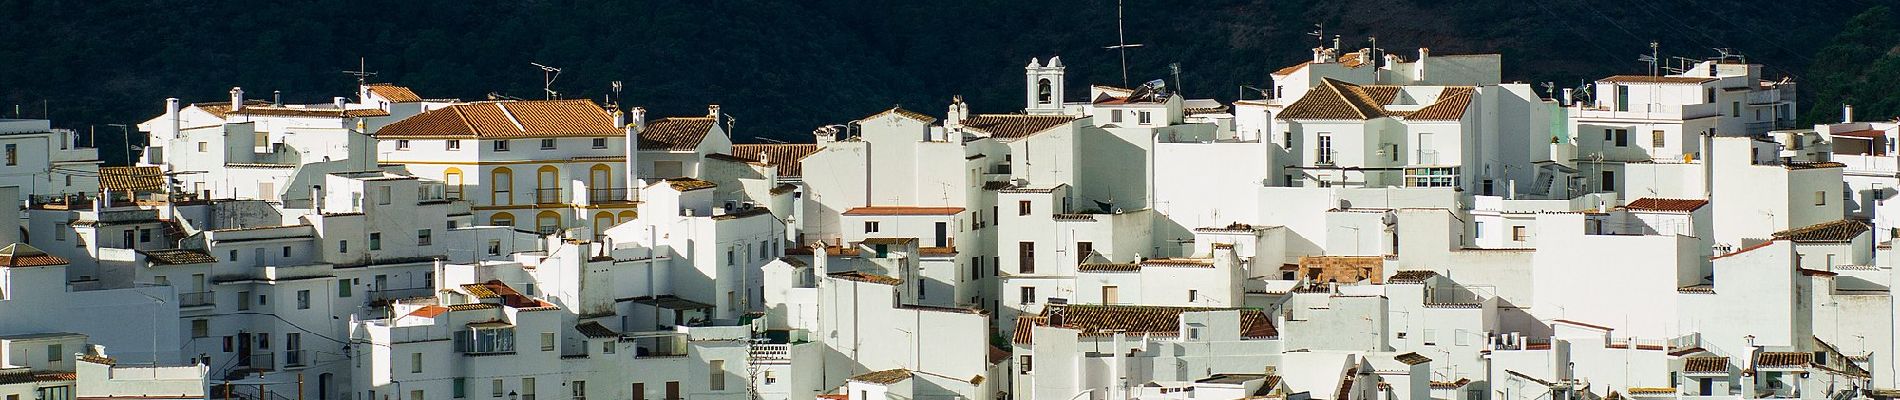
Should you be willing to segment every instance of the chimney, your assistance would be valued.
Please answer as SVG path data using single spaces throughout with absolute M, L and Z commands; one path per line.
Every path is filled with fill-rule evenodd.
M 1312 49 L 1312 58 L 1311 62 L 1317 64 L 1326 62 L 1325 54 L 1326 48 L 1322 46 L 1320 47 L 1316 47 Z
M 638 199 L 639 191 L 644 185 L 638 176 L 639 161 L 638 154 L 640 133 L 645 129 L 645 110 L 641 107 L 633 107 L 629 116 L 616 111 L 615 118 L 615 123 L 622 128 L 625 136 L 624 151 L 624 160 L 626 200 L 633 201 Z
M 1413 79 L 1417 80 L 1421 80 L 1425 79 L 1426 66 L 1425 62 L 1429 56 L 1431 49 L 1422 47 L 1418 49 L 1418 57 L 1414 64 L 1414 75 Z
M 721 117 L 721 110 L 719 104 L 709 104 L 707 108 L 708 110 L 708 116 L 717 119 Z
M 274 90 L 273 93 L 273 103 L 272 101 L 273 106 L 282 106 L 281 97 L 281 90 Z
M 1850 123 L 1854 122 L 1853 106 L 1850 104 L 1843 104 L 1843 118 L 1842 123 Z
M 171 135 L 175 136 L 178 135 L 178 131 L 181 127 L 180 116 L 180 99 L 174 97 L 166 99 L 166 115 L 168 118 Z
M 821 145 L 834 142 L 839 131 L 833 126 L 822 126 L 813 130 L 814 142 Z
M 333 97 L 333 105 L 338 109 L 345 109 L 347 104 L 347 98 L 339 96 L 337 97 Z
M 1560 106 L 1566 107 L 1570 106 L 1573 98 L 1573 88 L 1564 88 L 1562 91 L 1562 96 L 1558 100 Z
M 810 245 L 813 250 L 813 260 L 811 265 L 814 287 L 821 287 L 825 278 L 829 273 L 828 260 L 829 256 L 827 246 L 821 241 L 815 241 Z
M 967 116 L 966 109 L 963 99 L 960 95 L 954 95 L 945 119 L 944 126 L 948 131 L 956 131 L 961 129 L 961 120 Z
M 244 101 L 244 95 L 241 87 L 234 87 L 229 91 L 231 100 L 230 109 L 232 111 L 238 111 L 242 109 Z

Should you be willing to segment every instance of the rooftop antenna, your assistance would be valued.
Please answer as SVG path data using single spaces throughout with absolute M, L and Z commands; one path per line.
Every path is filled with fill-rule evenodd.
M 1178 62 L 1173 62 L 1168 65 L 1175 81 L 1175 90 L 1177 93 L 1183 90 L 1185 88 L 1181 84 L 1180 74 L 1181 72 L 1181 64 Z
M 368 78 L 377 75 L 378 72 L 368 71 L 366 67 L 366 57 L 359 57 L 359 67 L 355 70 L 348 70 L 342 71 L 342 73 L 356 77 L 359 87 L 366 85 Z
M 620 100 L 623 87 L 622 81 L 616 80 L 611 82 L 612 98 L 611 104 L 617 108 Z
M 544 73 L 544 98 L 549 101 L 558 96 L 558 92 L 552 90 L 551 86 L 561 72 L 561 68 L 551 67 L 536 62 L 529 63 L 542 69 Z
M 1123 0 L 1117 0 L 1117 26 L 1118 44 L 1113 46 L 1108 46 L 1104 49 L 1117 50 L 1120 54 L 1122 78 L 1122 87 L 1128 87 L 1128 69 L 1126 55 L 1126 49 L 1131 48 L 1143 47 L 1143 44 L 1131 44 L 1126 42 L 1125 37 L 1125 31 L 1123 27 Z
M 1659 43 L 1655 41 L 1651 41 L 1649 45 L 1651 52 L 1649 55 L 1639 56 L 1639 62 L 1644 62 L 1649 64 L 1649 74 L 1656 77 L 1659 73 L 1659 64 L 1660 60 L 1659 53 Z
M 1557 99 L 1559 95 L 1555 90 L 1555 86 L 1554 82 L 1547 81 L 1542 83 L 1541 84 L 1547 94 L 1549 98 Z
M 1323 47 L 1325 46 L 1325 37 L 1323 25 L 1319 24 L 1314 24 L 1315 30 L 1306 34 L 1315 37 L 1318 46 Z

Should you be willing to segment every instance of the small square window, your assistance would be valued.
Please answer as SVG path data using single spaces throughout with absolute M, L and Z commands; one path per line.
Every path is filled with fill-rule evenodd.
M 461 147 L 461 140 L 447 140 L 445 146 L 447 150 L 459 150 Z
M 592 138 L 592 148 L 597 149 L 604 149 L 608 147 L 608 143 L 606 138 Z
M 411 142 L 405 139 L 401 139 L 396 141 L 396 150 L 409 150 L 411 146 Z
M 551 150 L 556 149 L 556 140 L 551 138 L 547 139 L 540 139 L 540 149 L 545 150 Z
M 509 151 L 509 140 L 495 140 L 493 143 L 493 151 L 500 152 L 504 152 Z

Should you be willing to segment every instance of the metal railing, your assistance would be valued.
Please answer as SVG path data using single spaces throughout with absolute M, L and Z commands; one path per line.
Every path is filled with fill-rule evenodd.
M 178 303 L 180 307 L 186 307 L 209 306 L 215 305 L 215 293 L 207 291 L 205 292 L 190 292 L 178 293 Z
M 561 189 L 557 188 L 538 188 L 534 190 L 535 200 L 536 204 L 552 204 L 565 203 L 561 197 Z
M 254 351 L 248 357 L 240 358 L 238 366 L 254 370 L 273 370 L 276 368 L 275 357 L 275 353 L 266 351 Z
M 284 350 L 284 367 L 299 367 L 308 365 L 308 350 L 298 349 L 300 350 Z
M 624 201 L 628 200 L 627 192 L 627 188 L 593 188 L 589 190 L 589 202 L 605 202 Z

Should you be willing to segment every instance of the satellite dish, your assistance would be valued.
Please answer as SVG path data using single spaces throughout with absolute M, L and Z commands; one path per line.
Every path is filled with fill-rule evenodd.
M 1159 79 L 1155 79 L 1134 88 L 1129 96 L 1129 100 L 1156 100 L 1165 97 L 1167 86 L 1165 80 Z

